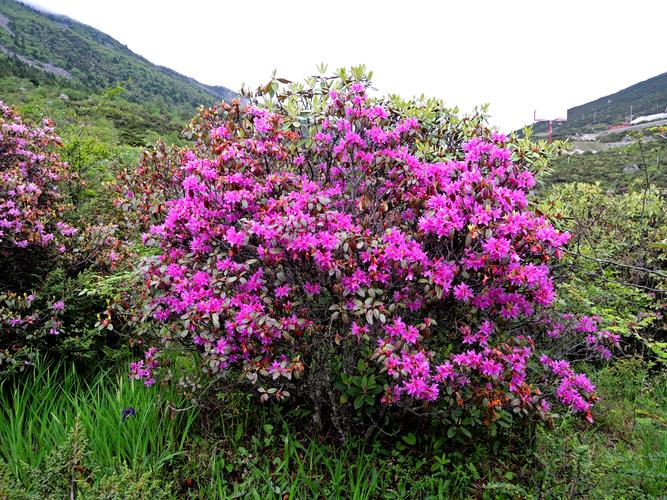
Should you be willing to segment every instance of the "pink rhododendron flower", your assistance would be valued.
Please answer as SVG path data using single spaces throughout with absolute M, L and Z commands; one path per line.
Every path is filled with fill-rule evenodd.
M 314 283 L 306 282 L 303 286 L 305 292 L 312 295 L 317 295 L 320 293 L 321 289 L 320 285 L 318 283 Z
M 453 404 L 466 408 L 479 406 L 491 422 L 499 406 L 528 415 L 549 412 L 548 396 L 589 418 L 595 387 L 573 371 L 567 361 L 550 359 L 544 347 L 576 331 L 588 349 L 606 357 L 616 340 L 607 330 L 599 331 L 593 319 L 546 321 L 557 291 L 549 268 L 560 257 L 570 235 L 557 231 L 545 216 L 530 209 L 529 196 L 535 180 L 514 139 L 478 127 L 476 137 L 442 128 L 448 146 L 425 147 L 435 124 L 420 118 L 421 104 L 412 103 L 409 111 L 366 94 L 367 82 L 337 80 L 318 89 L 317 113 L 299 108 L 309 118 L 297 126 L 281 105 L 262 107 L 254 100 L 242 107 L 226 103 L 202 112 L 192 125 L 196 142 L 189 152 L 178 152 L 170 199 L 154 203 L 164 216 L 151 227 L 143 241 L 157 248 L 158 257 L 146 261 L 147 321 L 169 322 L 163 344 L 183 343 L 198 354 L 209 371 L 240 370 L 257 389 L 263 401 L 281 393 L 285 379 L 297 390 L 316 370 L 329 369 L 328 361 L 341 363 L 339 376 L 373 375 L 382 391 L 376 397 L 386 405 Z M 133 377 L 151 381 L 159 365 L 155 352 L 132 366 Z M 544 372 L 554 381 L 549 392 L 531 369 L 539 356 Z M 320 365 L 323 345 L 331 359 Z

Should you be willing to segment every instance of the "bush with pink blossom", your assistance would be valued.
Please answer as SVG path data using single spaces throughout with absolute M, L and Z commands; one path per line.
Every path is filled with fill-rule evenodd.
M 125 251 L 126 246 L 117 238 L 115 225 L 77 218 L 76 208 L 70 201 L 69 193 L 72 188 L 80 185 L 80 181 L 58 154 L 62 143 L 51 121 L 45 118 L 39 126 L 27 123 L 10 107 L 0 101 L 0 266 L 0 374 L 5 375 L 31 364 L 39 352 L 48 352 L 59 356 L 66 353 L 87 357 L 103 355 L 93 337 L 101 337 L 101 344 L 107 343 L 99 331 L 103 321 L 96 322 L 97 314 L 104 310 L 105 298 L 82 292 L 81 285 L 91 278 L 89 271 L 110 269 Z
M 367 76 L 357 69 L 334 78 L 319 77 L 283 88 L 275 79 L 245 106 L 237 102 L 203 110 L 190 125 L 195 147 L 177 151 L 168 163 L 166 182 L 172 195 L 162 199 L 152 213 L 162 214 L 143 236 L 144 244 L 160 250 L 144 266 L 146 303 L 140 326 L 144 341 L 154 344 L 146 360 L 133 364 L 133 376 L 151 382 L 169 363 L 159 361 L 161 351 L 179 349 L 193 354 L 204 375 L 251 386 L 261 401 L 294 399 L 308 405 L 318 426 L 329 420 L 343 433 L 355 422 L 378 422 L 397 411 L 429 416 L 466 434 L 469 426 L 507 424 L 515 417 L 549 417 L 554 402 L 590 418 L 595 388 L 584 375 L 575 373 L 567 362 L 556 360 L 543 342 L 556 292 L 550 268 L 557 264 L 570 235 L 557 231 L 544 215 L 531 209 L 529 194 L 535 183 L 534 172 L 549 158 L 549 150 L 486 129 L 482 114 L 461 119 L 438 101 L 372 97 Z M 588 330 L 592 350 L 606 354 L 607 336 Z M 583 335 L 563 322 L 561 335 Z M 121 205 L 138 197 L 131 187 Z M 141 200 L 152 199 L 144 184 Z

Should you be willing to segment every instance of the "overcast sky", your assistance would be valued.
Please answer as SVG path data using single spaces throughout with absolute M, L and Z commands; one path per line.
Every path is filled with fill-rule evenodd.
M 507 131 L 531 122 L 534 108 L 542 115 L 564 115 L 566 108 L 581 104 L 667 71 L 667 0 L 550 0 L 381 1 L 359 0 L 256 0 L 234 1 L 188 0 L 28 0 L 31 4 L 71 17 L 107 33 L 150 61 L 173 69 L 208 84 L 220 84 L 237 91 L 244 82 L 253 88 L 267 81 L 274 68 L 280 75 L 294 81 L 315 73 L 319 62 L 327 62 L 330 69 L 363 63 L 375 72 L 374 85 L 383 93 L 398 93 L 404 96 L 424 94 L 440 97 L 466 111 L 477 104 L 490 103 L 491 122 Z

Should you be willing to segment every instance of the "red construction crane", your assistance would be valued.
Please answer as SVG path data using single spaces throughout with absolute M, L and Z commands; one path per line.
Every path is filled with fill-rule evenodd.
M 552 143 L 553 126 L 553 122 L 563 122 L 568 120 L 562 117 L 554 118 L 537 118 L 536 114 L 536 110 L 534 110 L 534 120 L 533 124 L 540 122 L 548 122 L 548 143 Z

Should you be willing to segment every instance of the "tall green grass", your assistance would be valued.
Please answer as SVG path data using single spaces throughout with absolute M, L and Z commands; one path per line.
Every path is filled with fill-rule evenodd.
M 588 425 L 570 416 L 565 416 L 552 430 L 542 429 L 538 433 L 535 457 L 528 469 L 531 474 L 531 490 L 545 497 L 622 498 L 664 498 L 667 491 L 667 374 L 663 372 L 651 372 L 640 359 L 622 359 L 592 374 L 601 400 L 596 405 L 594 426 Z
M 184 403 L 174 390 L 156 387 L 146 388 L 141 383 L 129 380 L 126 374 L 103 371 L 89 379 L 79 376 L 73 366 L 45 366 L 39 364 L 26 375 L 2 386 L 0 392 L 0 457 L 19 481 L 29 487 L 29 467 L 39 467 L 50 453 L 67 440 L 74 423 L 78 419 L 88 438 L 92 462 L 104 473 L 110 473 L 123 464 L 135 471 L 158 471 L 183 451 L 185 442 L 196 416 L 195 412 L 174 412 L 170 408 Z M 131 407 L 135 409 L 135 414 L 121 423 L 121 410 Z
M 125 373 L 103 372 L 84 376 L 70 366 L 36 366 L 31 372 L 0 387 L 0 466 L 0 484 L 7 469 L 19 489 L 4 491 L 50 491 L 43 486 L 63 483 L 59 476 L 54 481 L 53 463 L 54 451 L 71 441 L 76 421 L 85 436 L 89 467 L 77 488 L 82 492 L 116 492 L 116 498 L 128 498 L 127 491 L 163 491 L 166 498 L 352 498 L 456 498 L 474 496 L 503 497 L 608 497 L 658 497 L 667 491 L 667 375 L 652 373 L 640 360 L 622 360 L 591 373 L 602 397 L 596 408 L 596 421 L 593 426 L 571 416 L 556 420 L 553 430 L 540 427 L 530 448 L 512 440 L 499 447 L 481 440 L 476 443 L 458 443 L 430 434 L 399 434 L 391 438 L 366 440 L 352 438 L 342 444 L 309 433 L 306 420 L 258 406 L 247 393 L 220 395 L 217 404 L 195 426 L 196 412 L 174 412 L 169 408 L 188 404 L 170 387 L 145 388 L 141 383 L 129 381 Z M 121 424 L 122 409 L 133 407 L 137 413 Z

